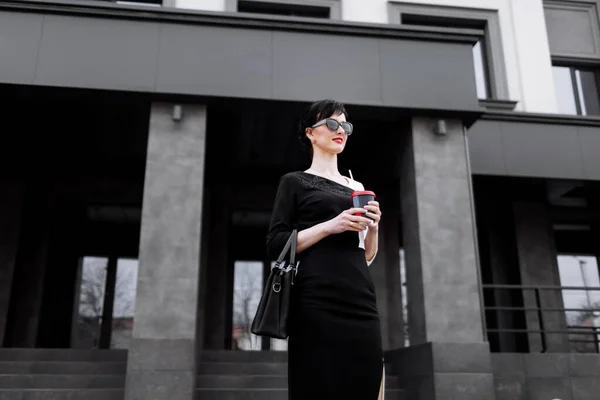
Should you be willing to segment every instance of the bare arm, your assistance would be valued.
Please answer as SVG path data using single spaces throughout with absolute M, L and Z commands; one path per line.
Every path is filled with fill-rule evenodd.
M 371 200 L 365 208 L 367 211 L 367 216 L 373 220 L 369 223 L 364 242 L 365 250 L 365 257 L 368 264 L 372 262 L 376 256 L 378 251 L 378 236 L 379 224 L 381 217 L 381 212 L 379 202 Z M 365 190 L 365 189 L 362 183 L 355 181 L 360 190 Z
M 296 208 L 297 206 L 293 181 L 289 176 L 284 176 L 280 181 L 274 204 L 269 231 L 267 235 L 267 251 L 272 258 L 277 258 L 289 238 L 291 233 L 297 222 Z M 361 216 L 353 215 L 356 213 L 364 212 L 364 209 L 356 208 L 352 208 L 342 212 L 334 218 L 306 229 L 298 231 L 297 244 L 297 253 L 304 251 L 329 235 L 336 234 L 346 231 L 353 231 L 357 232 L 365 230 L 370 220 Z
M 365 256 L 368 263 L 370 264 L 374 259 L 377 254 L 378 248 L 378 237 L 379 225 L 382 214 L 379 205 L 378 201 L 370 201 L 368 205 L 364 207 L 367 209 L 367 215 L 374 220 L 370 223 L 365 239 Z
M 357 232 L 365 230 L 366 225 L 369 223 L 369 219 L 361 216 L 353 215 L 364 210 L 359 208 L 351 208 L 344 211 L 334 218 L 298 232 L 297 245 L 297 254 L 311 246 L 312 246 L 329 235 L 341 233 L 347 231 L 353 231 Z
M 297 241 L 297 253 L 301 252 L 312 246 L 329 235 L 329 233 L 327 230 L 327 222 L 324 222 L 298 232 Z
M 372 262 L 376 255 L 378 250 L 378 229 L 370 227 L 367 232 L 365 239 L 365 256 L 368 263 Z

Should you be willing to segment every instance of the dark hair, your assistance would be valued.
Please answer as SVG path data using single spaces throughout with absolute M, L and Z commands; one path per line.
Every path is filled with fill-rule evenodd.
M 317 122 L 323 119 L 335 114 L 339 115 L 344 114 L 348 120 L 348 114 L 343 104 L 340 102 L 333 100 L 325 99 L 313 103 L 305 109 L 300 120 L 298 132 L 299 138 L 301 142 L 308 150 L 312 152 L 312 146 L 310 140 L 306 135 L 306 128 L 310 127 Z

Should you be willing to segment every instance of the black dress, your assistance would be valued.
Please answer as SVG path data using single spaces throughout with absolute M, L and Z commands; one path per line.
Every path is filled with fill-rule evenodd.
M 380 324 L 374 287 L 365 257 L 365 250 L 359 246 L 360 241 L 358 232 L 346 232 L 336 235 L 330 235 L 297 255 L 300 261 L 292 292 L 290 331 L 288 342 L 288 391 L 290 400 L 314 400 L 325 394 L 335 399 L 377 400 L 382 377 L 383 357 Z M 333 218 L 352 206 L 350 195 L 353 189 L 328 179 L 304 172 L 293 172 L 283 176 L 280 180 L 267 239 L 267 248 L 272 258 L 276 258 L 295 227 L 300 231 Z

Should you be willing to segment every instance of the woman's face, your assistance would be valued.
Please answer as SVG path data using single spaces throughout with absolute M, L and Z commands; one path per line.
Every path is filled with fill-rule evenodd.
M 348 137 L 340 123 L 335 131 L 331 130 L 326 123 L 324 123 L 314 128 L 307 128 L 306 133 L 312 144 L 313 152 L 320 151 L 333 154 L 339 154 L 344 150 Z M 339 123 L 346 122 L 346 118 L 344 114 L 338 114 L 327 117 L 335 120 Z

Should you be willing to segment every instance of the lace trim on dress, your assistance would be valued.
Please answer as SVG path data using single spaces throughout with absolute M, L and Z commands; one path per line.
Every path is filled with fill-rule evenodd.
M 306 188 L 319 189 L 346 196 L 350 194 L 354 190 L 351 188 L 325 178 L 321 177 L 317 175 L 312 175 L 308 177 L 303 174 L 297 174 L 298 177 L 302 185 Z

